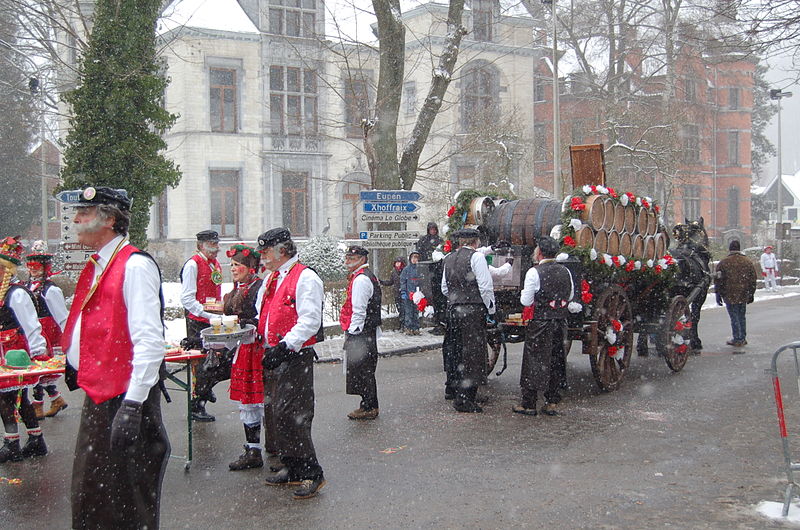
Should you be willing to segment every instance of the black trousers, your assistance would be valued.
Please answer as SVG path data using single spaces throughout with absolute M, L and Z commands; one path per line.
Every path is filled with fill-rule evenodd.
M 448 354 L 450 358 L 448 366 L 454 375 L 453 387 L 456 391 L 456 397 L 468 400 L 474 399 L 478 387 L 485 375 L 487 349 L 486 334 L 486 307 L 482 304 L 465 304 L 452 306 L 448 310 L 449 349 Z
M 0 417 L 7 433 L 14 433 L 18 432 L 18 428 L 14 412 L 19 389 L 10 391 L 0 392 Z M 33 407 L 28 398 L 27 388 L 21 389 L 21 400 L 19 412 L 22 420 L 27 429 L 36 429 L 39 425 Z
M 520 384 L 522 396 L 522 405 L 528 408 L 536 408 L 537 391 L 543 392 L 546 403 L 559 403 L 561 399 L 559 388 L 565 369 L 565 362 L 563 344 L 563 335 L 565 320 L 540 320 L 534 319 L 529 322 L 526 331 L 520 380 Z
M 196 374 L 195 395 L 197 400 L 202 401 L 209 401 L 213 387 L 220 382 L 230 379 L 230 375 L 233 357 L 233 351 L 218 352 L 212 351 L 205 351 L 207 357 L 206 361 L 197 367 Z M 199 338 L 202 330 L 207 328 L 211 325 L 205 323 L 196 321 L 186 317 L 187 337 L 193 338 Z M 213 359 L 208 356 L 215 356 Z
M 347 334 L 344 345 L 344 349 L 346 353 L 346 394 L 351 395 L 358 395 L 362 397 L 361 408 L 368 410 L 379 408 L 378 401 L 376 379 L 375 375 L 378 357 L 376 330 L 369 332 L 365 331 L 358 335 Z
M 73 465 L 71 502 L 72 508 L 72 529 L 157 529 L 159 525 L 161 487 L 170 452 L 170 446 L 161 415 L 161 392 L 155 384 L 143 404 L 141 425 L 137 442 L 125 452 L 112 451 L 110 445 L 111 428 L 114 417 L 122 402 L 123 394 L 97 405 L 87 395 L 84 400 Z

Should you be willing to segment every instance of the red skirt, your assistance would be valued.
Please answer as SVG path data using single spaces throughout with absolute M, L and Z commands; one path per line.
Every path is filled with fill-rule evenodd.
M 238 353 L 231 369 L 230 399 L 245 404 L 261 404 L 264 400 L 264 390 L 262 361 L 263 355 L 263 350 L 258 344 L 240 345 Z

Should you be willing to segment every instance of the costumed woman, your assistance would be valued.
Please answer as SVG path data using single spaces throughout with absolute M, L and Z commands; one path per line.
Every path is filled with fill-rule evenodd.
M 17 268 L 21 263 L 23 247 L 15 237 L 8 237 L 0 241 L 0 357 L 4 358 L 15 350 L 22 350 L 35 360 L 44 360 L 48 358 L 45 340 L 42 336 L 32 294 L 15 279 Z M 4 389 L 0 394 L 0 413 L 5 431 L 3 445 L 0 449 L 0 463 L 11 461 L 19 461 L 27 457 L 47 455 L 47 448 L 33 408 L 28 398 L 26 387 Z M 17 409 L 29 437 L 24 447 L 20 448 L 20 434 L 16 415 Z
M 228 465 L 231 471 L 263 467 L 263 462 L 260 441 L 260 434 L 264 411 L 263 407 L 264 389 L 262 370 L 262 350 L 256 344 L 240 345 L 233 361 L 231 370 L 230 399 L 239 402 L 240 418 L 244 427 L 246 443 L 243 454 Z M 231 273 L 235 288 L 223 298 L 225 315 L 238 315 L 241 327 L 251 324 L 257 327 L 258 322 L 255 301 L 262 281 L 257 275 L 261 257 L 255 249 L 244 244 L 235 244 L 228 250 L 227 255 L 231 260 Z
M 41 240 L 36 240 L 31 247 L 31 253 L 26 256 L 26 264 L 29 274 L 29 279 L 26 286 L 33 295 L 40 324 L 42 328 L 42 334 L 46 342 L 48 355 L 52 356 L 54 347 L 60 344 L 62 332 L 68 316 L 68 312 L 62 290 L 49 279 L 54 275 L 52 269 L 53 255 L 48 252 L 47 243 Z M 68 406 L 58 389 L 55 383 L 61 375 L 44 376 L 38 384 L 34 386 L 32 394 L 32 403 L 37 419 L 54 416 Z M 51 399 L 50 408 L 44 413 L 43 400 L 45 390 Z

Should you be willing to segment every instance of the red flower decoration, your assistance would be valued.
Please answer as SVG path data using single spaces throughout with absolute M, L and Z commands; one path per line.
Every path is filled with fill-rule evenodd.
M 616 346 L 609 346 L 607 349 L 607 353 L 609 357 L 613 357 L 617 353 L 618 349 Z
M 611 325 L 613 329 L 616 332 L 620 332 L 618 331 L 622 330 L 622 325 L 620 321 L 615 319 L 611 319 Z
M 675 351 L 680 354 L 687 353 L 685 352 L 689 349 L 688 348 L 686 344 L 684 344 L 676 346 Z
M 571 200 L 571 207 L 573 210 L 580 211 L 585 210 L 586 206 L 583 202 L 583 200 L 579 197 L 573 197 Z
M 589 292 L 590 288 L 590 285 L 588 281 L 584 279 L 582 279 L 581 282 L 581 288 L 582 292 Z
M 656 214 L 660 213 L 660 207 L 658 205 L 654 205 L 654 209 L 656 213 Z
M 634 194 L 630 192 L 626 192 L 625 195 L 627 195 L 630 201 L 636 202 L 635 201 L 635 196 Z
M 649 209 L 650 207 L 650 205 L 648 201 L 644 199 L 642 199 L 642 206 Z
M 597 194 L 598 193 L 597 188 L 595 185 L 591 185 L 590 187 L 591 191 L 593 194 Z
M 656 274 L 660 274 L 662 271 L 663 270 L 661 266 L 660 265 L 656 265 L 654 268 Z
M 618 256 L 613 256 L 612 255 L 611 260 L 614 266 L 619 267 L 620 265 L 620 260 Z
M 683 322 L 677 321 L 673 329 L 675 330 L 673 331 L 683 331 L 685 328 L 684 324 L 682 323 Z
M 226 256 L 230 258 L 234 256 L 236 253 L 237 252 L 233 249 L 230 249 L 226 251 Z
M 590 292 L 583 292 L 581 295 L 581 299 L 583 303 L 588 304 L 592 302 L 593 296 Z
M 663 258 L 666 262 L 666 264 L 670 266 L 675 264 L 675 260 L 674 259 L 670 254 L 667 254 L 663 256 Z
M 242 250 L 242 254 L 246 257 L 250 255 L 250 249 L 248 248 L 246 248 Z
M 576 242 L 573 238 L 569 236 L 565 236 L 563 240 L 563 244 L 570 247 L 574 247 L 576 246 Z
M 417 307 L 419 311 L 424 311 L 428 304 L 427 299 L 423 297 L 417 304 Z
M 451 206 L 447 212 L 447 216 L 448 218 L 452 216 L 455 212 L 456 210 L 456 206 L 454 205 L 452 206 Z
M 618 195 L 614 189 L 609 187 L 608 190 L 609 195 L 614 198 L 617 198 L 618 196 Z
M 635 265 L 633 261 L 630 261 L 626 263 L 625 269 L 627 272 L 631 272 L 635 269 Z
M 684 323 L 683 324 L 686 329 L 691 329 L 692 327 L 692 322 L 690 321 L 688 321 Z
M 446 240 L 443 246 L 443 250 L 445 253 L 449 253 L 452 249 L 452 244 L 450 240 Z

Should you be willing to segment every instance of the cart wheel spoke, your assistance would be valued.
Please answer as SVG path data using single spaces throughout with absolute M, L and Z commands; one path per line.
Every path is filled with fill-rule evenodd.
M 628 367 L 633 346 L 633 317 L 630 303 L 624 291 L 618 286 L 611 286 L 601 293 L 595 306 L 595 317 L 598 321 L 597 334 L 597 351 L 590 353 L 590 360 L 596 381 L 602 391 L 612 391 L 619 387 Z M 622 329 L 616 333 L 617 338 L 613 346 L 617 348 L 618 358 L 609 357 L 609 345 L 606 339 L 606 331 L 614 319 L 622 323 Z

